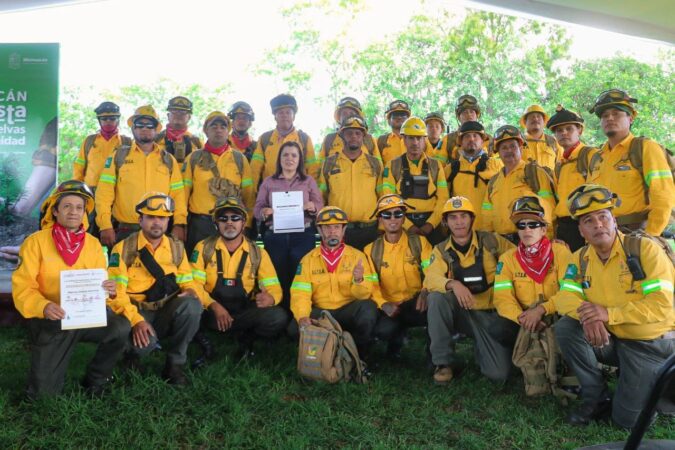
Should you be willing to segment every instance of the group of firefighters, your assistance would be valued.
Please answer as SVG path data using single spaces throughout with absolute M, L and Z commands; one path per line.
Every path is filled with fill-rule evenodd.
M 119 106 L 105 101 L 95 109 L 101 130 L 85 139 L 74 163 L 73 180 L 61 183 L 42 206 L 41 230 L 25 239 L 12 281 L 15 306 L 28 321 L 33 350 L 28 385 L 29 397 L 60 393 L 72 350 L 79 340 L 100 343 L 81 384 L 93 395 L 106 391 L 118 360 L 128 368 L 141 370 L 143 356 L 162 345 L 167 357 L 162 375 L 170 384 L 186 385 L 187 346 L 193 341 L 204 350 L 197 366 L 215 357 L 207 328 L 237 336 L 237 358 L 252 357 L 254 340 L 288 334 L 293 337 L 326 310 L 353 336 L 362 360 L 370 361 L 373 341 L 386 341 L 386 357 L 398 360 L 409 327 L 425 327 L 427 356 L 434 368 L 433 382 L 445 386 L 462 369 L 454 351 L 458 335 L 474 339 L 476 363 L 484 377 L 506 383 L 516 360 L 513 346 L 523 338 L 547 334 L 555 339 L 567 365 L 579 382 L 582 402 L 566 419 L 579 426 L 610 417 L 621 427 L 632 427 L 655 381 L 658 368 L 675 350 L 675 311 L 673 305 L 674 267 L 660 240 L 673 239 L 672 215 L 675 202 L 672 155 L 655 141 L 631 134 L 637 101 L 616 88 L 599 95 L 590 111 L 598 116 L 607 141 L 600 149 L 583 144 L 584 118 L 560 105 L 551 117 L 537 104 L 525 109 L 519 127 L 504 124 L 490 137 L 480 122 L 482 108 L 475 97 L 463 94 L 456 103 L 457 130 L 442 136 L 448 125 L 440 112 L 414 118 L 407 101 L 391 101 L 385 115 L 392 132 L 374 138 L 358 100 L 345 96 L 334 109 L 338 130 L 326 136 L 317 152 L 310 137 L 294 125 L 298 107 L 294 97 L 283 93 L 269 102 L 277 126 L 254 139 L 248 132 L 256 116 L 248 103 L 236 102 L 227 113 L 211 111 L 202 122 L 206 143 L 188 129 L 194 106 L 185 96 L 169 100 L 166 130 L 152 105 L 140 106 L 127 121 L 134 138 L 121 135 Z M 108 295 L 107 327 L 62 331 L 58 322 L 66 316 L 60 305 L 59 277 L 62 270 L 106 268 L 110 276 L 103 286 Z M 305 232 L 275 230 L 275 192 L 302 191 Z M 598 362 L 621 368 L 615 395 L 611 395 Z

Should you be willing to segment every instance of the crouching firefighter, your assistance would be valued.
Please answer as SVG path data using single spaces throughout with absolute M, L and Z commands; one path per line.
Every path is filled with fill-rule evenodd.
M 219 200 L 211 212 L 218 234 L 205 239 L 198 243 L 190 258 L 198 294 L 206 310 L 203 319 L 203 324 L 209 328 L 238 335 L 239 347 L 236 358 L 240 360 L 254 355 L 252 349 L 254 340 L 258 337 L 273 338 L 286 328 L 289 316 L 279 304 L 282 298 L 282 291 L 280 283 L 268 253 L 242 234 L 246 223 L 247 215 L 246 208 L 238 197 L 226 197 Z M 201 332 L 195 339 L 203 347 L 206 358 L 212 357 L 212 348 Z M 205 359 L 200 358 L 194 364 L 202 365 Z
M 183 385 L 188 383 L 183 368 L 187 358 L 187 347 L 199 327 L 202 306 L 197 296 L 190 266 L 182 242 L 165 234 L 170 224 L 175 208 L 174 200 L 168 195 L 157 192 L 151 192 L 144 195 L 140 203 L 135 206 L 139 217 L 140 231 L 131 234 L 113 248 L 109 263 L 109 274 L 117 283 L 117 302 L 132 326 L 132 344 L 126 361 L 129 367 L 140 367 L 140 357 L 147 355 L 157 347 L 157 340 L 166 338 L 166 364 L 162 375 L 170 384 Z

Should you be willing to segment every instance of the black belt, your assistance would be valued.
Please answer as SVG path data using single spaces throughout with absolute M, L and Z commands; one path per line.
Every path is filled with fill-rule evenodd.
M 377 227 L 377 223 L 378 222 L 375 221 L 371 222 L 349 222 L 347 225 L 347 229 L 361 229 L 372 228 Z

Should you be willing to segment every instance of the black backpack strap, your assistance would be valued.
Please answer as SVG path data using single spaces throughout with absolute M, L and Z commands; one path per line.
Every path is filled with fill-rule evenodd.
M 155 280 L 159 280 L 164 279 L 165 273 L 159 264 L 158 264 L 153 256 L 145 246 L 139 252 L 139 257 L 144 267 L 145 267 Z

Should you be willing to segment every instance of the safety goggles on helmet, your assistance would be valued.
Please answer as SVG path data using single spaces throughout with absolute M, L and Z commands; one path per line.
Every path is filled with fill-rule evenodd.
M 361 106 L 359 102 L 355 99 L 351 97 L 346 97 L 342 99 L 341 100 L 337 105 L 337 109 L 348 108 L 350 108 L 361 111 Z
M 515 127 L 510 125 L 506 125 L 501 127 L 496 131 L 493 138 L 497 141 L 505 140 L 513 138 L 517 139 L 521 139 L 521 134 L 519 130 Z
M 398 110 L 405 110 L 409 111 L 410 109 L 408 103 L 402 100 L 398 100 L 391 102 L 388 109 L 391 111 Z
M 610 89 L 599 94 L 593 106 L 589 111 L 590 112 L 599 115 L 606 109 L 611 106 L 623 107 L 629 110 L 631 114 L 635 115 L 636 111 L 632 104 L 634 103 L 638 103 L 638 100 L 629 96 L 626 92 L 618 89 Z
M 360 129 L 364 131 L 368 131 L 368 126 L 366 122 L 360 117 L 356 116 L 352 116 L 345 119 L 342 123 L 340 130 L 350 129 L 348 128 Z
M 325 208 L 318 212 L 316 217 L 316 221 L 317 225 L 332 223 L 347 223 L 348 219 L 347 214 L 339 208 Z
M 597 203 L 601 205 L 607 204 L 607 207 L 612 207 L 617 196 L 606 188 L 598 186 L 585 190 L 579 189 L 571 194 L 568 200 L 568 207 L 572 213 L 589 208 L 593 203 Z
M 169 196 L 165 195 L 158 195 L 160 194 L 150 196 L 142 200 L 136 207 L 137 213 L 144 209 L 152 212 L 162 210 L 172 214 L 175 210 L 175 202 L 173 198 Z
M 83 195 L 89 197 L 93 198 L 94 194 L 90 187 L 84 183 L 80 181 L 74 180 L 70 180 L 62 183 L 56 188 L 55 193 L 62 195 L 68 193 Z
M 457 108 L 465 108 L 474 107 L 478 105 L 478 101 L 477 100 L 474 96 L 466 94 L 459 97 L 457 103 Z
M 544 210 L 539 201 L 538 198 L 531 196 L 526 196 L 519 198 L 515 202 L 512 211 L 514 214 L 519 213 L 523 213 L 544 214 Z
M 244 205 L 239 197 L 229 196 L 218 199 L 214 207 L 210 212 L 211 213 L 215 221 L 225 210 L 229 209 L 240 212 L 243 217 L 248 216 Z

